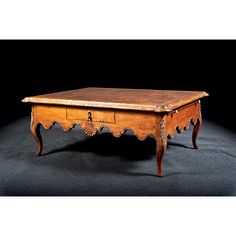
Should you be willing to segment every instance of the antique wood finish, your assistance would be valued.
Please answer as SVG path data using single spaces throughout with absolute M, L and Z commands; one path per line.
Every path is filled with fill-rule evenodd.
M 37 143 L 37 156 L 41 155 L 43 145 L 42 138 L 40 134 L 40 128 L 41 124 L 45 129 L 50 129 L 55 122 L 59 123 L 64 131 L 69 131 L 77 124 L 84 130 L 87 135 L 92 136 L 105 127 L 111 132 L 113 136 L 119 137 L 129 129 L 136 135 L 138 139 L 143 140 L 151 135 L 155 138 L 157 145 L 156 149 L 157 165 L 157 171 L 159 176 L 163 176 L 163 171 L 162 167 L 164 154 L 167 148 L 167 138 L 173 138 L 176 131 L 181 133 L 188 128 L 190 124 L 194 125 L 192 140 L 194 148 L 198 148 L 196 141 L 199 130 L 202 122 L 200 102 L 200 98 L 208 95 L 204 92 L 178 91 L 142 90 L 120 89 L 88 88 L 76 90 L 25 98 L 23 102 L 32 102 L 31 131 Z
M 157 112 L 170 112 L 177 108 L 207 96 L 207 93 L 203 92 L 195 91 L 181 91 L 159 90 L 130 89 L 101 88 L 84 88 L 80 89 L 55 93 L 31 97 L 26 97 L 22 102 L 40 103 L 44 104 L 80 106 L 84 107 L 107 108 L 133 110 L 143 110 Z

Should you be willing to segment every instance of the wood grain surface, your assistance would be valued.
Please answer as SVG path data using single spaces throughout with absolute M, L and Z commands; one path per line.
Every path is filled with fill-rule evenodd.
M 85 88 L 81 89 L 67 91 L 42 95 L 24 98 L 22 101 L 25 102 L 60 105 L 81 106 L 89 107 L 108 108 L 120 109 L 152 111 L 157 112 L 170 112 L 177 108 L 194 101 L 202 98 L 209 95 L 207 93 L 200 91 L 183 91 L 161 90 L 128 89 L 108 88 Z

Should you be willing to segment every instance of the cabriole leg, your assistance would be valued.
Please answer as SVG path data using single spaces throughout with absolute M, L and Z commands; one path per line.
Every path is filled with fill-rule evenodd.
M 166 126 L 166 116 L 165 116 L 161 118 L 161 121 L 157 122 L 159 127 L 157 127 L 156 132 L 156 149 L 157 167 L 157 173 L 159 177 L 162 177 L 163 175 L 163 170 L 162 166 L 164 155 L 167 147 L 167 143 Z
M 31 127 L 31 131 L 37 143 L 37 150 L 36 155 L 37 157 L 41 155 L 43 146 L 42 137 L 40 131 L 41 124 L 32 124 Z
M 159 177 L 162 177 L 163 175 L 163 170 L 162 165 L 164 157 L 165 152 L 167 147 L 167 139 L 164 140 L 160 138 L 158 139 L 157 140 L 157 145 L 156 143 L 157 147 L 156 149 L 157 165 L 157 173 Z
M 198 149 L 199 148 L 197 142 L 197 138 L 201 125 L 202 121 L 199 119 L 198 119 L 196 124 L 195 125 L 193 129 L 192 138 L 192 142 L 195 149 Z

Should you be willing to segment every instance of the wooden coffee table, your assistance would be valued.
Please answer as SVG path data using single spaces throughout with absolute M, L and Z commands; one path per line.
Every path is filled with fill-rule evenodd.
M 75 124 L 80 125 L 87 135 L 92 136 L 105 127 L 116 137 L 120 137 L 128 129 L 132 130 L 139 140 L 143 140 L 151 135 L 155 138 L 157 145 L 156 151 L 158 176 L 163 176 L 162 162 L 165 151 L 167 147 L 167 138 L 173 138 L 176 130 L 181 133 L 189 127 L 190 123 L 194 126 L 192 140 L 194 148 L 198 148 L 196 140 L 202 121 L 200 99 L 208 95 L 207 93 L 199 91 L 180 91 L 158 90 L 128 89 L 106 88 L 85 88 L 74 90 L 24 98 L 22 101 L 32 103 L 31 128 L 32 133 L 38 145 L 37 152 L 37 156 L 41 155 L 43 145 L 40 133 L 40 125 L 49 130 L 56 121 L 63 127 L 64 131 L 68 131 L 72 129 Z

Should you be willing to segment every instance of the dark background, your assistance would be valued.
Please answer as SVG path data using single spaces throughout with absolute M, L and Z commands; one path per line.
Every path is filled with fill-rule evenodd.
M 5 125 L 13 120 L 30 113 L 30 108 L 28 104 L 22 104 L 20 100 L 27 96 L 35 95 L 90 86 L 136 88 L 159 89 L 196 90 L 205 90 L 211 95 L 203 101 L 203 116 L 227 127 L 235 130 L 234 119 L 234 90 L 233 81 L 235 77 L 235 65 L 236 45 L 235 41 L 111 41 L 57 41 L 0 41 L 1 63 L 1 115 L 0 126 Z

